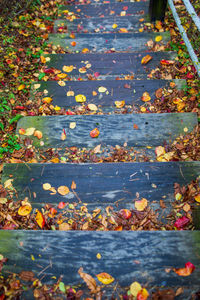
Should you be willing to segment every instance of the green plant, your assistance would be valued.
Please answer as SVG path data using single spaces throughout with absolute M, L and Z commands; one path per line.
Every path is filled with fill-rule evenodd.
M 5 139 L 3 144 L 0 148 L 0 155 L 3 156 L 1 155 L 8 152 L 11 153 L 15 150 L 17 150 L 21 149 L 21 147 L 19 143 L 18 142 L 18 137 L 15 135 L 8 134 Z

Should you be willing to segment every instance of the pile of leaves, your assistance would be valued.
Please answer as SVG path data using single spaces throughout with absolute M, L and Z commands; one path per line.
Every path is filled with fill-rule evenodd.
M 27 291 L 31 292 L 35 299 L 63 299 L 63 297 L 68 300 L 80 299 L 82 297 L 93 300 L 93 299 L 100 300 L 106 296 L 110 299 L 119 299 L 119 297 L 124 300 L 134 300 L 132 299 L 142 300 L 153 299 L 151 300 L 166 299 L 174 300 L 176 296 L 180 295 L 184 296 L 184 288 L 180 287 L 175 290 L 171 288 L 167 288 L 163 289 L 154 287 L 145 286 L 136 281 L 135 281 L 128 287 L 124 288 L 119 285 L 114 277 L 107 273 L 103 272 L 96 275 L 98 283 L 94 277 L 87 273 L 86 274 L 81 266 L 78 271 L 78 272 L 84 283 L 74 286 L 67 285 L 63 282 L 61 276 L 54 284 L 43 284 L 41 279 L 37 278 L 32 271 L 22 271 L 18 274 L 12 273 L 8 276 L 4 276 L 1 272 L 4 264 L 7 262 L 7 258 L 4 258 L 2 254 L 0 254 L 0 299 L 4 300 L 8 298 L 17 299 L 21 296 L 25 296 Z M 176 273 L 179 276 L 190 276 L 195 271 L 195 267 L 191 262 L 187 262 L 183 268 L 169 268 L 164 271 L 168 273 L 172 271 Z M 192 299 L 199 299 L 200 292 L 198 291 L 191 295 Z
M 76 183 L 72 181 L 71 187 L 61 186 L 57 188 L 53 187 L 48 183 L 43 183 L 43 190 L 52 197 L 57 194 L 64 196 L 72 192 L 78 201 L 72 203 L 60 201 L 57 205 L 45 204 L 43 206 L 35 204 L 33 208 L 27 197 L 22 200 L 16 200 L 17 192 L 13 186 L 13 179 L 9 179 L 5 181 L 4 186 L 0 185 L 0 229 L 8 230 L 15 229 L 26 229 L 65 230 L 101 230 L 108 231 L 112 230 L 116 231 L 129 230 L 183 230 L 194 229 L 192 212 L 200 201 L 200 191 L 199 178 L 182 188 L 177 182 L 174 186 L 175 190 L 173 203 L 165 203 L 164 198 L 157 204 L 153 203 L 154 210 L 146 198 L 141 198 L 137 192 L 137 197 L 133 202 L 128 205 L 129 209 L 123 208 L 119 210 L 120 200 L 116 201 L 113 205 L 108 205 L 105 209 L 97 207 L 92 209 L 87 207 L 87 204 L 83 204 L 76 191 Z M 36 192 L 33 196 L 36 197 Z

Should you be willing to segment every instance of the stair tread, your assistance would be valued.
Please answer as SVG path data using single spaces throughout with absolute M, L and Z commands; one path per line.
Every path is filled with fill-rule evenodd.
M 127 143 L 129 147 L 135 146 L 140 147 L 152 146 L 155 147 L 174 139 L 181 134 L 184 134 L 184 128 L 187 128 L 188 132 L 191 132 L 197 124 L 197 113 L 172 113 L 152 114 L 138 114 L 116 115 L 83 115 L 61 116 L 30 116 L 21 118 L 17 125 L 17 133 L 20 128 L 26 129 L 32 127 L 42 131 L 44 144 L 43 148 L 50 147 L 73 147 L 71 146 L 92 148 L 102 143 L 103 145 L 110 146 Z M 90 138 L 90 132 L 96 127 L 99 129 L 100 133 L 98 138 Z M 33 138 L 33 143 L 36 147 L 40 147 L 40 140 Z M 67 136 L 66 140 L 61 140 L 61 135 L 64 129 L 65 129 Z M 70 122 L 76 122 L 76 126 L 75 129 L 69 129 Z M 138 125 L 138 130 L 133 129 L 134 124 Z M 25 134 L 20 136 L 24 138 Z
M 56 105 L 63 108 L 67 108 L 75 106 L 78 104 L 75 100 L 75 96 L 67 96 L 66 93 L 69 91 L 73 91 L 75 95 L 84 93 L 87 100 L 86 105 L 90 103 L 103 106 L 102 107 L 112 107 L 116 108 L 115 103 L 116 100 L 124 100 L 126 105 L 132 105 L 137 106 L 145 104 L 141 99 L 142 95 L 145 91 L 149 93 L 151 98 L 152 103 L 156 98 L 155 91 L 160 88 L 168 88 L 171 81 L 167 80 L 119 80 L 121 81 L 113 80 L 98 81 L 72 81 L 66 82 L 66 86 L 62 87 L 56 81 L 52 81 L 40 82 L 40 87 L 35 90 L 34 88 L 35 84 L 32 85 L 33 100 L 35 94 L 42 92 L 42 93 L 46 90 L 48 91 L 48 96 L 54 100 L 50 104 Z M 185 81 L 183 80 L 175 80 L 176 87 L 180 89 L 183 85 Z M 109 92 L 109 94 L 103 93 L 98 93 L 98 88 L 104 86 Z M 95 97 L 93 94 L 94 91 L 98 94 Z M 125 87 L 128 85 L 128 88 Z M 47 94 L 43 95 L 47 96 Z
M 107 33 L 103 34 L 99 33 L 86 34 L 88 33 L 80 34 L 76 34 L 75 39 L 68 38 L 68 34 L 58 34 L 60 33 L 53 34 L 49 34 L 49 43 L 56 46 L 60 45 L 62 47 L 68 51 L 73 52 L 71 53 L 76 53 L 76 51 L 82 51 L 85 47 L 91 51 L 99 53 L 111 50 L 111 49 L 115 49 L 115 51 L 126 51 L 130 52 L 143 51 L 148 50 L 147 42 L 151 40 L 155 41 L 155 39 L 158 33 L 150 32 L 148 33 Z M 160 33 L 159 34 L 162 37 L 162 44 L 165 44 L 170 41 L 170 36 L 168 32 Z M 76 46 L 75 47 L 71 45 L 72 40 L 76 42 Z
M 25 231 L 0 231 L 0 253 L 9 259 L 3 270 L 4 272 L 9 271 L 19 272 L 23 270 L 33 271 L 36 275 L 51 262 L 53 267 L 45 270 L 44 282 L 51 282 L 51 276 L 55 276 L 58 278 L 63 275 L 63 281 L 67 284 L 76 284 L 82 282 L 78 274 L 78 268 L 83 267 L 84 271 L 94 276 L 102 272 L 106 272 L 114 277 L 118 281 L 121 286 L 129 286 L 134 280 L 144 284 L 148 282 L 150 286 L 163 286 L 170 287 L 184 286 L 191 291 L 195 286 L 198 287 L 200 283 L 200 259 L 198 254 L 200 251 L 200 231 L 189 232 L 185 231 L 179 232 L 116 232 L 71 232 L 51 231 L 47 232 Z M 187 261 L 192 262 L 196 268 L 194 272 L 188 277 L 179 276 L 172 271 L 168 273 L 164 270 L 167 268 L 176 268 L 183 267 Z M 102 259 L 96 259 L 97 252 L 102 255 Z M 30 258 L 34 256 L 34 261 Z
M 122 11 L 126 11 L 126 15 L 134 15 L 147 13 L 149 3 L 147 2 L 137 2 L 129 3 L 120 2 L 116 3 L 112 3 L 112 5 L 109 4 L 111 3 L 102 4 L 96 3 L 92 3 L 88 5 L 76 5 L 64 6 L 60 7 L 59 11 L 59 15 L 63 18 L 65 14 L 61 12 L 66 10 L 76 13 L 76 16 L 81 17 L 86 17 L 95 18 L 99 17 L 103 15 L 105 16 L 109 16 L 112 9 L 112 14 L 115 16 L 120 15 Z M 126 10 L 124 10 L 125 5 L 126 6 Z
M 127 75 L 134 76 L 135 79 L 146 79 L 151 71 L 159 67 L 161 59 L 173 60 L 177 57 L 177 53 L 173 52 L 140 52 L 138 53 L 123 53 L 85 54 L 81 53 L 77 54 L 51 54 L 46 56 L 51 60 L 46 62 L 47 67 L 51 69 L 51 67 L 62 70 L 63 66 L 68 66 L 73 65 L 74 69 L 69 73 L 67 73 L 69 78 L 73 80 L 73 78 L 80 77 L 88 80 L 88 75 L 94 76 L 95 73 L 98 73 L 98 79 L 116 79 L 116 77 L 123 78 Z M 149 55 L 153 58 L 146 65 L 142 65 L 141 61 L 144 56 Z M 88 62 L 92 66 L 87 69 L 86 73 L 80 73 L 79 69 L 87 65 Z
M 188 184 L 199 176 L 200 170 L 200 162 L 167 162 L 163 164 L 162 162 L 156 162 L 152 163 L 131 163 L 93 164 L 37 164 L 33 163 L 29 164 L 5 164 L 3 170 L 2 183 L 10 178 L 14 179 L 12 184 L 17 191 L 20 200 L 28 196 L 30 203 L 35 204 L 53 203 L 57 204 L 61 201 L 66 201 L 70 203 L 78 202 L 75 195 L 71 192 L 64 197 L 59 194 L 51 195 L 49 191 L 43 189 L 43 183 L 50 183 L 54 188 L 64 185 L 70 187 L 73 180 L 76 184 L 76 191 L 82 202 L 89 204 L 90 211 L 97 207 L 104 208 L 109 205 L 113 205 L 119 201 L 118 205 L 124 208 L 134 208 L 134 201 L 137 192 L 142 197 L 147 199 L 149 203 L 156 202 L 159 204 L 160 199 L 163 199 L 167 207 L 174 199 L 174 182 L 184 186 Z M 35 191 L 37 197 L 32 197 Z M 119 199 L 124 199 L 120 203 Z
M 56 33 L 60 27 L 61 28 L 66 25 L 69 34 L 71 32 L 76 33 L 85 33 L 86 30 L 87 32 L 88 33 L 95 33 L 97 29 L 98 30 L 98 34 L 106 32 L 112 33 L 116 32 L 114 33 L 120 32 L 120 28 L 126 29 L 128 33 L 139 32 L 139 29 L 144 27 L 144 22 L 140 22 L 141 16 L 136 16 L 116 17 L 111 16 L 103 18 L 87 19 L 77 19 L 72 22 L 62 19 L 56 20 L 54 23 L 54 29 Z M 117 24 L 117 28 L 113 28 L 113 24 Z

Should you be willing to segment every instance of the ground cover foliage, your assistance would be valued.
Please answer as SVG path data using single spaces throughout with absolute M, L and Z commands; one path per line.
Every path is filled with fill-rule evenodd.
M 75 147 L 65 148 L 65 156 L 56 149 L 39 150 L 32 146 L 32 137 L 29 136 L 22 141 L 15 133 L 17 121 L 23 116 L 89 114 L 105 114 L 101 107 L 90 107 L 82 102 L 70 109 L 65 109 L 54 106 L 49 99 L 44 99 L 45 95 L 38 93 L 35 101 L 30 96 L 31 82 L 51 79 L 66 83 L 71 80 L 70 75 L 62 79 L 62 71 L 54 69 L 50 70 L 45 66 L 46 61 L 45 57 L 52 53 L 62 53 L 66 51 L 60 47 L 53 47 L 48 42 L 48 36 L 53 30 L 53 22 L 58 17 L 58 7 L 66 1 L 38 1 L 13 1 L 11 13 L 10 8 L 11 2 L 0 2 L 1 17 L 0 22 L 1 35 L 0 40 L 0 128 L 1 132 L 0 139 L 0 172 L 3 167 L 3 162 L 15 163 L 20 162 L 32 163 L 41 162 L 60 163 L 71 162 L 75 163 L 86 162 L 105 163 L 110 162 L 159 161 L 194 161 L 200 159 L 200 133 L 198 125 L 192 132 L 179 137 L 170 144 L 161 145 L 157 149 L 155 158 L 149 157 L 147 153 L 139 153 L 126 145 L 117 145 L 110 150 L 102 149 L 100 145 L 93 149 L 82 149 Z M 15 199 L 16 193 L 11 180 L 0 186 L 0 229 L 31 229 L 62 230 L 158 230 L 177 230 L 194 229 L 192 210 L 200 201 L 199 178 L 183 187 L 174 182 L 174 202 L 165 224 L 161 222 L 156 211 L 152 210 L 145 198 L 134 199 L 138 202 L 135 209 L 120 209 L 108 207 L 103 212 L 98 208 L 90 213 L 85 205 L 70 204 L 61 201 L 57 207 L 47 205 L 40 209 L 33 208 L 28 199 Z M 164 29 L 170 31 L 171 40 L 165 49 L 178 51 L 178 60 L 170 62 L 160 62 L 160 66 L 149 74 L 149 78 L 166 79 L 178 78 L 185 79 L 187 83 L 183 91 L 178 91 L 173 83 L 168 89 L 160 89 L 156 91 L 156 100 L 152 103 L 147 95 L 140 95 L 144 98 L 143 105 L 136 107 L 127 106 L 126 103 L 117 103 L 112 113 L 124 114 L 133 112 L 137 113 L 192 112 L 200 113 L 200 83 L 195 70 L 170 12 L 168 11 L 164 25 L 157 21 L 153 29 L 159 34 Z M 105 290 L 110 288 L 113 300 L 119 296 L 123 299 L 172 299 L 184 292 L 181 286 L 178 290 L 166 289 L 151 289 L 148 285 L 142 286 L 138 283 L 124 289 L 117 285 L 111 275 L 104 273 L 99 275 L 98 279 L 103 285 L 99 285 L 93 277 L 80 269 L 79 274 L 89 288 L 85 296 L 81 287 L 70 287 L 65 285 L 60 278 L 54 285 L 46 286 L 31 272 L 27 272 L 0 277 L 0 299 L 18 299 L 23 291 L 30 287 L 34 290 L 34 298 L 39 299 L 58 299 L 64 295 L 68 299 L 79 299 L 84 296 L 90 299 L 101 299 Z M 187 14 L 182 1 L 178 0 L 176 4 L 183 24 L 199 58 L 200 41 L 199 34 L 191 19 Z M 176 272 L 178 276 L 189 276 L 196 268 L 189 262 L 180 270 L 171 265 L 171 270 L 162 270 L 166 272 Z M 72 182 L 72 186 L 60 189 L 61 195 L 67 193 L 69 189 L 76 194 L 76 183 Z M 54 187 L 45 186 L 44 189 L 53 193 L 58 192 Z M 0 270 L 6 263 L 6 259 L 0 255 Z M 199 16 L 200 8 L 198 1 L 192 1 Z M 158 50 L 160 46 L 158 43 L 152 43 L 152 50 Z M 98 80 L 98 74 L 88 77 L 89 80 Z M 200 295 L 198 291 L 190 299 L 199 299 Z M 132 79 L 134 77 L 127 76 L 115 80 Z M 160 208 L 165 209 L 165 203 L 161 200 Z M 36 134 L 39 140 L 42 132 Z M 87 53 L 88 49 L 83 49 L 82 53 Z M 85 80 L 81 76 L 76 80 Z M 147 25 L 143 30 L 149 30 Z M 65 132 L 61 138 L 65 138 Z M 137 123 L 134 129 L 137 130 Z

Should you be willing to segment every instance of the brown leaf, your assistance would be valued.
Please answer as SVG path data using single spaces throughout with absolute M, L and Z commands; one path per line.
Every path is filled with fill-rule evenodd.
M 35 280 L 34 275 L 35 274 L 31 271 L 22 271 L 19 275 L 20 279 L 24 281 L 34 281 Z
M 160 202 L 160 206 L 163 210 L 164 208 L 165 210 L 166 206 L 163 200 L 161 198 Z
M 77 189 L 76 188 L 76 184 L 73 180 L 71 186 L 72 191 L 73 190 Z
M 92 293 L 96 293 L 97 289 L 96 281 L 95 280 L 92 276 L 88 274 L 83 272 L 83 268 L 81 267 L 78 271 L 78 272 L 80 276 L 85 282 L 88 287 L 91 291 Z
M 160 89 L 156 90 L 155 94 L 157 98 L 161 98 L 163 94 L 163 92 L 162 88 L 158 88 Z

